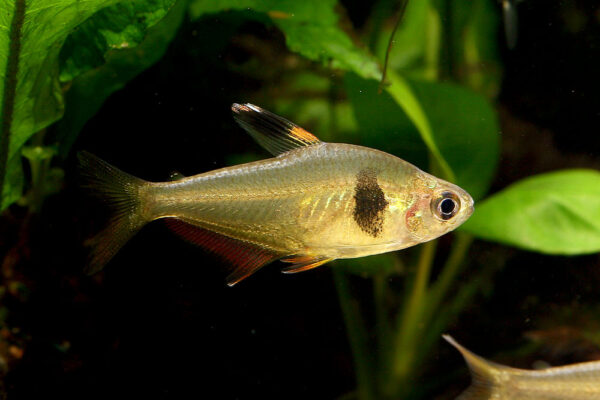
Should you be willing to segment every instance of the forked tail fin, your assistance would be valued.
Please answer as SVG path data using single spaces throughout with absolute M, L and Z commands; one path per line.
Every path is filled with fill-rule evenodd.
M 83 178 L 82 186 L 87 189 L 90 193 L 106 202 L 114 212 L 106 228 L 88 241 L 91 249 L 88 265 L 84 268 L 86 273 L 93 274 L 101 270 L 125 243 L 150 220 L 144 218 L 140 207 L 142 199 L 140 192 L 147 182 L 126 173 L 114 167 L 95 156 L 86 152 L 78 153 L 80 173 Z

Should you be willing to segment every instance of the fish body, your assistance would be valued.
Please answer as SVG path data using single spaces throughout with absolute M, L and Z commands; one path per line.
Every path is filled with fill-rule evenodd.
M 168 219 L 173 229 L 189 240 L 223 256 L 236 267 L 228 282 L 234 284 L 270 261 L 278 259 L 292 263 L 284 272 L 295 272 L 315 267 L 333 259 L 359 257 L 405 248 L 437 237 L 455 228 L 470 216 L 474 202 L 466 192 L 457 186 L 432 176 L 405 161 L 384 152 L 356 145 L 320 142 L 315 136 L 286 120 L 256 106 L 235 104 L 233 110 L 237 121 L 261 144 L 277 157 L 220 169 L 170 182 L 147 182 L 126 174 L 87 153 L 80 156 L 83 170 L 89 178 L 90 187 L 113 199 L 119 209 L 114 223 L 98 236 L 90 265 L 91 272 L 101 269 L 123 243 L 146 223 L 158 219 Z
M 596 400 L 600 399 L 600 361 L 585 362 L 569 365 L 538 370 L 527 370 L 514 368 L 498 364 L 487 360 L 471 352 L 459 344 L 448 335 L 444 335 L 445 339 L 453 345 L 461 353 L 468 365 L 472 376 L 472 385 L 456 399 L 459 400 Z

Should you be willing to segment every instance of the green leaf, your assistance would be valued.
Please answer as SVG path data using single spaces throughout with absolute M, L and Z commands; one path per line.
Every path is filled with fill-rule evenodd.
M 6 163 L 9 159 L 13 168 L 17 168 L 18 163 L 12 159 L 18 156 L 19 150 L 29 137 L 61 117 L 63 110 L 63 102 L 61 90 L 58 81 L 58 56 L 60 48 L 67 36 L 74 28 L 100 9 L 116 2 L 116 0 L 99 0 L 83 2 L 75 0 L 16 0 L 0 2 L 0 99 L 0 115 L 2 122 L 0 126 L 0 183 L 5 194 L 4 182 Z M 1 205 L 6 206 L 7 202 L 3 200 Z
M 97 112 L 109 95 L 120 89 L 129 81 L 159 60 L 163 55 L 181 23 L 185 10 L 186 0 L 179 0 L 170 10 L 162 20 L 148 29 L 144 38 L 137 46 L 128 48 L 121 46 L 117 48 L 109 48 L 102 56 L 104 63 L 100 66 L 92 68 L 92 64 L 75 62 L 85 57 L 78 55 L 76 51 L 66 58 L 65 65 L 77 65 L 77 71 L 71 67 L 67 67 L 68 74 L 77 76 L 73 81 L 65 96 L 66 109 L 64 117 L 56 125 L 54 133 L 60 146 L 59 150 L 62 157 L 66 155 L 85 123 Z M 148 8 L 128 6 L 131 12 L 135 11 L 136 15 L 129 15 L 128 21 L 132 23 L 146 15 L 151 15 L 145 19 L 146 23 L 157 21 L 159 15 L 163 15 L 158 3 L 166 5 L 171 2 L 155 2 L 148 3 Z M 92 33 L 95 29 L 89 29 L 89 24 L 102 31 L 99 26 L 111 15 L 119 12 L 120 8 L 114 7 L 102 12 L 97 22 L 95 17 L 84 24 Z M 79 48 L 83 51 L 91 39 L 78 35 L 68 40 L 77 41 L 76 45 L 72 43 L 73 49 Z M 96 50 L 101 52 L 107 49 L 103 47 Z
M 478 237 L 548 254 L 563 254 L 568 255 L 592 253 L 600 251 L 600 172 L 592 170 L 566 170 L 538 175 L 518 182 L 490 197 L 476 207 L 474 215 L 460 228 L 464 230 Z
M 198 18 L 205 14 L 229 10 L 249 10 L 261 13 L 266 13 L 274 24 L 285 33 L 287 45 L 291 50 L 300 54 L 309 59 L 326 64 L 333 68 L 339 68 L 352 71 L 365 78 L 380 79 L 381 74 L 377 62 L 368 52 L 354 45 L 352 41 L 339 26 L 338 17 L 334 9 L 338 0 L 226 0 L 217 2 L 210 0 L 192 0 L 190 4 L 190 14 L 192 18 Z

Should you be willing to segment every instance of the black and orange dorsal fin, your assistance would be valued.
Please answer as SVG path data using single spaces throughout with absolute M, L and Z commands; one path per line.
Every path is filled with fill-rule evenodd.
M 324 256 L 294 256 L 281 259 L 282 262 L 290 263 L 294 264 L 293 265 L 283 268 L 281 272 L 288 274 L 292 273 L 296 273 L 309 270 L 320 266 L 334 259 Z
M 228 286 L 232 286 L 249 276 L 262 267 L 282 257 L 279 253 L 255 244 L 232 238 L 196 226 L 175 218 L 168 218 L 164 220 L 169 228 L 189 242 L 200 246 L 212 253 L 216 254 L 233 266 L 232 272 L 228 275 L 226 279 Z
M 245 130 L 263 147 L 271 153 L 276 156 L 291 150 L 320 143 L 320 140 L 314 135 L 286 119 L 252 104 L 247 103 L 245 104 L 233 104 L 232 109 L 236 122 Z

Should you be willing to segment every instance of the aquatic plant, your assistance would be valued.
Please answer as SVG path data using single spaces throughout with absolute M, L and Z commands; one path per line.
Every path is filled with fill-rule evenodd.
M 438 250 L 437 241 L 424 244 L 414 251 L 339 262 L 332 267 L 354 357 L 357 380 L 357 399 L 417 397 L 412 383 L 448 324 L 478 292 L 478 282 L 490 273 L 489 269 L 473 271 L 467 281 L 458 281 L 475 237 L 546 254 L 586 254 L 600 251 L 600 173 L 592 170 L 564 170 L 526 178 L 495 194 L 487 195 L 498 163 L 500 131 L 493 105 L 502 71 L 498 55 L 499 6 L 492 0 L 463 1 L 423 0 L 409 2 L 400 21 L 397 1 L 378 1 L 364 29 L 357 33 L 344 15 L 337 0 L 280 1 L 274 0 L 153 0 L 135 1 L 18 0 L 1 4 L 0 11 L 8 17 L 0 32 L 0 178 L 2 210 L 16 203 L 38 212 L 45 196 L 59 190 L 64 159 L 85 122 L 95 114 L 107 97 L 162 56 L 185 16 L 196 22 L 219 13 L 237 12 L 239 17 L 279 29 L 289 49 L 315 64 L 313 70 L 290 73 L 290 86 L 317 91 L 319 96 L 273 99 L 276 111 L 313 130 L 325 140 L 363 144 L 390 152 L 464 187 L 477 201 L 474 216 Z M 365 278 L 372 289 L 372 299 L 356 298 L 352 280 Z M 390 52 L 388 43 L 394 29 L 390 14 L 400 22 Z M 389 54 L 387 73 L 383 79 L 383 62 Z M 375 315 L 371 325 L 364 314 Z

